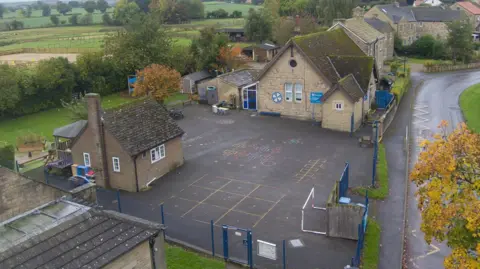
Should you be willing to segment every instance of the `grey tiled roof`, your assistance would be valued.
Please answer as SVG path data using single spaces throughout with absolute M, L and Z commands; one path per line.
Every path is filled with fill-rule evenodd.
M 80 120 L 65 126 L 58 128 L 54 129 L 53 136 L 56 136 L 66 138 L 73 138 L 77 137 L 80 132 L 84 129 L 87 124 L 87 120 Z
M 398 23 L 403 16 L 407 21 L 414 22 L 416 21 L 413 12 L 412 12 L 410 7 L 398 7 L 394 5 L 396 4 L 388 4 L 384 5 L 377 5 L 376 7 L 391 19 L 394 23 Z
M 393 4 L 388 4 L 384 5 L 377 5 L 376 7 L 391 19 L 394 23 L 398 23 L 403 16 L 408 22 L 446 22 L 455 20 L 460 19 L 462 15 L 461 11 L 448 9 L 445 9 L 441 7 L 413 7 L 409 6 L 401 7 L 403 6 L 398 7 Z
M 183 77 L 191 80 L 195 82 L 197 82 L 204 79 L 212 77 L 212 76 L 208 71 L 204 70 L 196 72 L 187 75 Z
M 142 221 L 114 212 L 91 209 L 82 214 L 74 217 L 5 251 L 0 254 L 0 268 L 5 269 L 15 268 L 22 269 L 38 268 L 87 269 L 100 268 L 108 264 L 158 233 L 163 226 Z
M 260 71 L 259 70 L 251 69 L 246 69 L 244 70 L 240 70 L 224 74 L 222 74 L 219 78 L 228 83 L 236 86 L 239 87 L 254 83 L 258 74 Z
M 359 86 L 355 79 L 355 77 L 351 74 L 350 74 L 345 77 L 340 80 L 339 79 L 339 84 L 352 99 L 356 101 L 364 96 L 365 94 Z
M 183 134 L 184 132 L 169 115 L 168 111 L 160 104 L 151 98 L 147 98 L 137 102 L 132 103 L 113 110 L 107 110 L 103 115 L 103 122 L 108 131 L 116 138 L 126 152 L 132 156 L 136 155 L 166 142 Z
M 364 21 L 370 25 L 378 31 L 382 33 L 389 33 L 394 31 L 394 30 L 389 23 L 383 21 L 377 18 L 365 18 Z

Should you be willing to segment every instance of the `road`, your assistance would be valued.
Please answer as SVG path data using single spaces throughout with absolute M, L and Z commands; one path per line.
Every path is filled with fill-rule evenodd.
M 410 168 L 412 168 L 418 156 L 420 150 L 417 146 L 419 141 L 430 138 L 432 134 L 438 131 L 437 126 L 443 120 L 447 120 L 449 123 L 448 131 L 452 131 L 457 125 L 463 121 L 463 117 L 459 105 L 459 97 L 463 90 L 474 84 L 480 83 L 480 71 L 464 71 L 448 73 L 430 74 L 416 73 L 412 74 L 412 80 L 414 85 L 418 85 L 419 81 L 423 81 L 423 85 L 418 88 L 412 106 L 411 129 L 411 159 Z M 406 256 L 407 267 L 411 269 L 433 269 L 444 268 L 443 264 L 443 260 L 445 256 L 449 255 L 450 251 L 445 244 L 434 242 L 430 245 L 426 244 L 420 230 L 421 218 L 417 205 L 415 196 L 416 186 L 410 183 L 408 197 L 407 220 L 406 234 L 407 242 L 407 258 Z

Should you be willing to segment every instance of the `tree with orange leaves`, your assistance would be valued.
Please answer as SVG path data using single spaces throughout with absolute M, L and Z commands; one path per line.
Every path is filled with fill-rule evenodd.
M 233 48 L 225 47 L 221 47 L 218 54 L 216 64 L 214 64 L 214 68 L 221 70 L 225 72 L 228 70 L 236 69 L 240 67 L 245 64 L 245 61 L 241 58 L 241 54 L 242 50 L 240 47 L 231 47 Z M 227 70 L 224 69 L 226 68 Z
M 480 136 L 470 131 L 465 124 L 460 124 L 452 133 L 447 134 L 446 129 L 448 124 L 445 120 L 439 126 L 441 132 L 435 135 L 432 141 L 423 141 L 420 146 L 424 149 L 420 154 L 418 160 L 411 173 L 411 179 L 419 188 L 417 194 L 422 217 L 421 229 L 425 234 L 425 240 L 429 243 L 434 239 L 441 242 L 446 241 L 448 246 L 452 249 L 452 254 L 445 259 L 444 264 L 447 269 L 453 268 L 457 269 L 480 269 Z
M 134 89 L 133 96 L 151 95 L 159 102 L 163 103 L 166 98 L 178 92 L 181 86 L 181 77 L 180 73 L 173 69 L 166 66 L 155 64 L 151 64 L 142 70 L 138 71 L 136 75 L 138 79 L 134 85 Z

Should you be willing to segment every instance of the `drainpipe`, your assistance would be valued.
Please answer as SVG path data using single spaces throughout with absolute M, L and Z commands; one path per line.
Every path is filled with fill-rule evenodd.
M 138 174 L 137 169 L 137 159 L 138 155 L 137 155 L 132 158 L 133 159 L 134 167 L 135 180 L 136 186 L 136 192 L 139 192 Z

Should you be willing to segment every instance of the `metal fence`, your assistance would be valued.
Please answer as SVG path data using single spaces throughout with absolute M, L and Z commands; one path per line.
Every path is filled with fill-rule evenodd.
M 352 259 L 351 266 L 359 267 L 360 265 L 362 252 L 364 245 L 365 234 L 368 222 L 369 201 L 368 196 L 368 191 L 365 198 L 365 210 L 363 214 L 362 221 L 358 226 L 358 235 L 359 233 L 355 255 Z
M 349 165 L 348 161 L 345 165 L 345 167 L 341 176 L 339 184 L 339 197 L 347 197 L 347 193 L 349 186 Z

